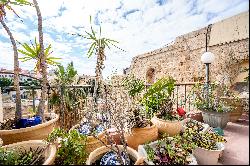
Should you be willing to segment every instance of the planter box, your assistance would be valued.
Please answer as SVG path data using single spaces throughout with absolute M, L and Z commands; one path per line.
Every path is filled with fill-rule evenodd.
M 155 116 L 151 119 L 152 124 L 153 123 L 157 127 L 159 132 L 161 133 L 165 133 L 169 135 L 169 136 L 173 136 L 179 134 L 182 128 L 182 122 L 180 121 L 175 120 L 175 121 L 164 120 L 160 119 Z
M 220 158 L 224 149 L 224 145 L 221 143 L 217 143 L 218 150 L 209 150 L 201 148 L 195 148 L 195 150 L 193 152 L 194 155 L 197 160 L 198 164 L 203 165 L 217 165 L 218 163 L 219 156 Z
M 202 114 L 204 122 L 211 126 L 212 127 L 217 128 L 215 127 L 225 128 L 229 120 L 229 112 L 221 112 L 223 113 L 208 111 L 202 111 Z
M 86 165 L 93 165 L 96 161 L 101 159 L 106 153 L 110 151 L 111 145 L 108 145 L 108 147 L 104 146 L 100 147 L 96 149 L 92 152 L 90 154 L 86 162 Z M 127 149 L 130 159 L 136 163 L 134 164 L 138 164 L 135 162 L 138 162 L 139 158 L 138 152 L 133 149 L 129 147 L 127 147 Z M 118 145 L 119 149 L 121 150 L 123 149 L 123 145 Z
M 43 165 L 53 165 L 56 156 L 56 152 L 57 150 L 55 145 L 46 145 L 44 141 L 42 140 L 31 140 L 29 141 L 25 141 L 16 143 L 3 146 L 3 148 L 8 149 L 14 149 L 20 152 L 24 152 L 26 149 L 27 153 L 30 149 L 30 148 L 35 149 L 39 147 L 43 147 L 50 146 L 43 152 L 42 156 L 43 154 L 45 158 Z
M 158 129 L 155 125 L 151 125 L 153 126 L 142 128 L 133 128 L 131 132 L 131 133 L 125 135 L 126 143 L 127 141 L 128 146 L 136 150 L 137 150 L 139 145 L 147 142 L 151 142 L 157 140 L 158 136 Z
M 57 114 L 53 113 L 45 113 L 44 116 L 47 117 L 51 117 L 52 119 L 44 123 L 29 127 L 17 129 L 7 130 L 0 130 L 0 137 L 1 137 L 3 141 L 3 145 L 6 145 L 18 142 L 30 140 L 39 140 L 47 138 L 47 137 L 53 130 L 56 126 L 56 122 L 58 121 L 59 117 Z
M 147 153 L 145 149 L 145 145 L 139 145 L 138 148 L 138 152 L 139 156 L 144 158 L 144 162 L 145 160 L 146 164 L 151 165 L 155 165 L 153 162 L 153 161 L 148 160 Z M 195 157 L 191 154 L 190 153 L 190 157 L 192 160 L 191 164 L 190 162 L 189 165 L 198 165 Z M 149 145 L 150 147 L 155 148 L 158 142 L 159 141 L 153 141 L 155 142 L 151 142 Z

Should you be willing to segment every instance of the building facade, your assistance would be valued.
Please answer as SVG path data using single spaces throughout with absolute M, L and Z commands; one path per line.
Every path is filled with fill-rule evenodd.
M 215 55 L 215 61 L 210 66 L 210 80 L 223 82 L 228 85 L 231 85 L 242 81 L 249 74 L 246 72 L 242 72 L 245 67 L 249 68 L 249 11 L 247 11 L 203 28 L 178 37 L 175 40 L 171 45 L 134 57 L 128 72 L 132 74 L 148 83 L 152 83 L 156 80 L 165 76 L 172 76 L 178 83 L 195 82 L 200 80 L 204 80 L 205 74 L 205 65 L 200 61 L 201 55 L 206 51 L 206 41 L 207 43 L 207 49 Z

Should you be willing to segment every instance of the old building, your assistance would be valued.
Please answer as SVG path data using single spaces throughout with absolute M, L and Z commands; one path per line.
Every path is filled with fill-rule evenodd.
M 247 73 L 241 72 L 243 68 L 249 66 L 249 11 L 242 13 L 226 19 L 203 28 L 183 35 L 176 38 L 174 42 L 165 47 L 134 57 L 128 72 L 133 74 L 139 78 L 144 80 L 148 83 L 151 83 L 164 76 L 172 76 L 176 79 L 178 83 L 193 82 L 204 79 L 205 75 L 205 66 L 200 59 L 201 55 L 205 52 L 206 46 L 206 38 L 207 40 L 207 50 L 215 54 L 215 61 L 210 66 L 211 70 L 210 75 L 211 80 L 223 81 L 225 84 L 230 85 L 234 84 L 238 82 L 242 82 L 244 77 L 246 77 Z

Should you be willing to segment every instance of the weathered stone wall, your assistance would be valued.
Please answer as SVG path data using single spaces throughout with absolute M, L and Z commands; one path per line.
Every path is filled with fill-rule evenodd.
M 212 25 L 193 32 L 177 37 L 173 44 L 133 58 L 130 68 L 130 73 L 143 80 L 148 81 L 147 71 L 154 71 L 152 79 L 156 80 L 164 76 L 172 76 L 178 83 L 189 82 L 195 82 L 201 77 L 205 78 L 205 66 L 200 59 L 201 55 L 205 52 L 206 46 L 206 34 L 208 34 L 208 51 L 209 51 L 215 54 L 215 61 L 210 66 L 210 80 L 224 81 L 227 85 L 231 85 L 240 73 L 240 68 L 243 63 L 249 63 L 249 19 L 248 21 L 249 12 L 245 12 Z M 219 34 L 220 30 L 225 35 L 229 35 L 229 36 L 214 36 Z M 228 30 L 228 28 L 233 28 L 233 30 Z M 225 40 L 222 38 L 225 37 Z

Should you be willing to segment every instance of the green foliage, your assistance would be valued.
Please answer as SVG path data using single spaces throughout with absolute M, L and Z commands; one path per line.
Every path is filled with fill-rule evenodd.
M 48 142 L 53 143 L 57 142 L 59 139 L 59 147 L 57 151 L 55 162 L 56 165 L 84 165 L 88 156 L 86 152 L 86 144 L 87 138 L 86 136 L 81 134 L 76 130 L 72 130 L 67 133 L 67 132 L 61 129 L 57 128 L 53 130 L 53 132 L 48 136 L 47 140 Z
M 237 97 L 232 93 L 229 90 L 225 85 L 220 85 L 216 83 L 213 83 L 208 86 L 204 84 L 196 84 L 191 91 L 191 95 L 188 96 L 188 99 L 190 96 L 194 96 L 194 106 L 201 110 L 211 111 L 220 112 L 227 112 L 232 110 L 233 108 L 234 107 L 226 102 L 227 101 L 221 100 L 221 97 L 226 97 L 224 96 L 230 97 L 234 97 L 232 98 L 237 99 Z
M 182 139 L 186 141 L 187 142 L 191 142 L 196 146 L 194 147 L 198 147 L 210 150 L 218 150 L 217 143 L 218 142 L 226 142 L 226 141 L 223 136 L 218 135 L 217 133 L 208 131 L 204 132 L 196 132 L 198 131 L 191 128 L 186 128 L 183 134 L 182 135 Z
M 0 165 L 38 165 L 43 164 L 44 160 L 45 159 L 43 154 L 42 154 L 45 149 L 46 148 L 39 148 L 39 147 L 35 150 L 34 151 L 31 147 L 28 151 L 26 150 L 19 152 L 15 151 L 15 149 L 5 149 L 1 147 L 0 148 Z
M 74 67 L 73 62 L 70 62 L 65 69 L 62 65 L 58 65 L 58 67 L 55 72 L 56 78 L 57 79 L 55 79 L 58 84 L 63 85 L 71 85 L 74 81 L 77 74 L 77 70 L 74 69 Z
M 152 85 L 151 85 L 147 91 L 143 96 L 141 103 L 145 106 L 146 111 L 151 114 L 153 113 L 157 113 L 158 110 L 163 101 L 170 98 L 174 90 L 174 88 L 175 80 L 171 77 L 166 77 L 168 78 L 164 78 L 160 79 Z
M 6 150 L 1 147 L 0 148 L 0 165 L 15 165 L 15 161 L 16 161 L 18 157 L 17 153 L 16 153 L 12 150 Z
M 40 72 L 41 70 L 41 65 L 42 67 L 41 61 L 41 57 L 39 56 L 40 50 L 40 48 L 41 50 L 39 42 L 38 44 L 35 37 L 35 40 L 34 45 L 31 41 L 31 45 L 29 45 L 26 43 L 21 44 L 24 50 L 18 49 L 18 51 L 24 55 L 26 55 L 23 57 L 18 59 L 22 60 L 22 62 L 25 62 L 31 60 L 36 60 L 36 64 L 34 70 Z M 58 60 L 62 58 L 51 57 L 52 52 L 51 49 L 51 43 L 46 49 L 45 47 L 44 54 L 45 58 L 45 62 L 50 65 L 57 65 L 61 64 L 57 62 L 54 60 Z
M 61 92 L 57 90 L 53 90 L 51 96 L 50 100 L 50 104 L 54 105 L 58 105 L 63 104 L 67 111 L 71 111 L 79 105 L 82 100 L 86 98 L 86 93 L 84 90 L 84 89 L 75 88 L 75 89 L 70 88 L 66 88 L 66 85 L 72 85 L 74 81 L 77 74 L 77 72 L 74 68 L 73 62 L 72 62 L 67 65 L 67 68 L 62 67 L 64 66 L 59 65 L 57 70 L 55 71 L 56 79 L 55 79 L 57 84 L 61 85 Z M 63 101 L 60 97 L 60 95 L 63 95 Z
M 139 79 L 135 78 L 134 74 L 133 76 L 127 77 L 122 81 L 122 85 L 128 90 L 129 95 L 133 97 L 141 93 L 144 89 L 145 88 L 144 81 L 143 81 Z
M 3 88 L 9 86 L 13 86 L 13 82 L 12 79 L 6 78 L 0 78 L 0 87 Z

